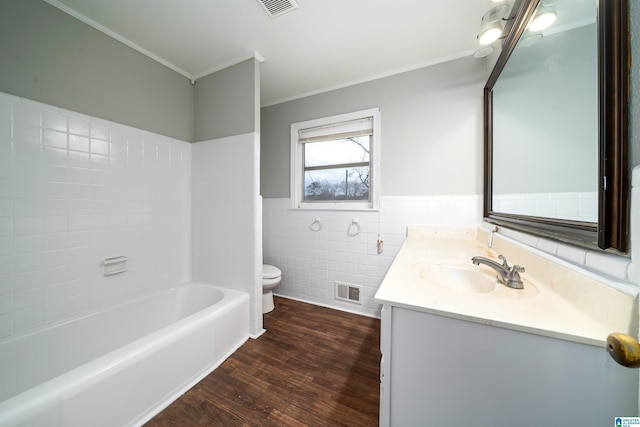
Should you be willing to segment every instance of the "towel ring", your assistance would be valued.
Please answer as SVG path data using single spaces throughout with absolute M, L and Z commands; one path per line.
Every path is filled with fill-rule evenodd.
M 348 225 L 347 234 L 350 236 L 357 236 L 360 232 L 360 225 L 357 219 L 353 219 L 349 226 Z
M 312 231 L 317 232 L 318 232 L 322 229 L 322 225 L 319 218 L 315 218 L 315 219 L 311 224 L 309 227 Z

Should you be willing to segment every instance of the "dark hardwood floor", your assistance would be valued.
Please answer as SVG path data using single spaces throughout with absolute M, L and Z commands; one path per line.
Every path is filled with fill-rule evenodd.
M 188 426 L 377 426 L 379 409 L 379 365 L 380 359 L 379 342 L 380 320 L 365 317 L 291 300 L 275 297 L 276 310 L 264 316 L 265 333 L 257 339 L 250 339 L 218 368 L 149 422 L 146 427 Z

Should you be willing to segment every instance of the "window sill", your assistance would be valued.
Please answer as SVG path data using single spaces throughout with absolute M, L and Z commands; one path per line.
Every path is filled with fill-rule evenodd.
M 345 211 L 350 212 L 378 212 L 380 211 L 379 207 L 350 206 L 335 206 L 323 205 L 313 206 L 305 205 L 303 206 L 292 206 L 288 209 L 291 211 Z

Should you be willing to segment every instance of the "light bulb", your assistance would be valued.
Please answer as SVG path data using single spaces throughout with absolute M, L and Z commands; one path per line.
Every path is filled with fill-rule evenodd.
M 536 12 L 528 27 L 529 30 L 533 32 L 538 32 L 543 30 L 549 27 L 557 19 L 557 14 L 554 8 L 543 8 Z
M 502 30 L 499 25 L 495 25 L 497 26 L 492 26 L 488 28 L 484 31 L 478 36 L 479 43 L 484 46 L 491 44 L 497 40 L 502 34 Z
M 503 29 L 501 23 L 505 14 L 509 8 L 508 4 L 502 4 L 494 7 L 484 14 L 481 20 L 481 26 L 477 37 L 480 44 L 484 46 L 491 44 L 499 38 L 501 37 Z

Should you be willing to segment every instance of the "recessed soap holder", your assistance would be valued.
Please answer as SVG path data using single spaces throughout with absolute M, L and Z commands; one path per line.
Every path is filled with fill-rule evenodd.
M 103 273 L 104 276 L 109 276 L 121 273 L 126 271 L 126 263 L 129 257 L 125 256 L 116 256 L 102 259 Z

